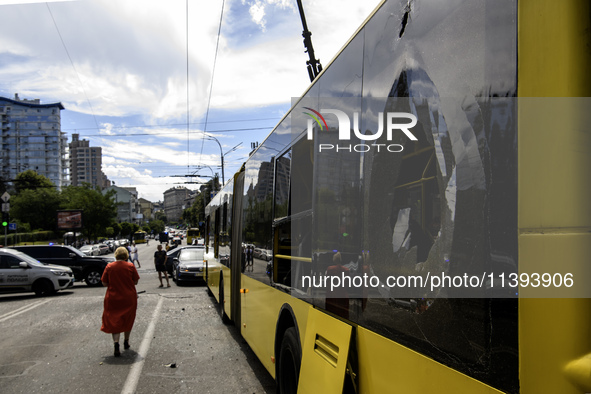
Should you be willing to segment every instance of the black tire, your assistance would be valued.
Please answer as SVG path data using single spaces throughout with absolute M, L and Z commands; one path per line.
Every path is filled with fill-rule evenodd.
M 102 274 L 101 272 L 95 269 L 91 269 L 85 273 L 85 280 L 86 284 L 90 287 L 96 287 L 101 285 L 102 284 L 101 280 Z
M 219 288 L 219 300 L 220 305 L 221 317 L 223 323 L 226 324 L 230 323 L 230 320 L 225 311 L 224 294 L 224 285 L 223 276 L 220 277 Z
M 56 293 L 56 291 L 53 284 L 50 280 L 46 279 L 40 279 L 33 283 L 33 284 L 32 288 L 36 295 L 39 296 L 47 296 L 52 295 Z
M 289 327 L 285 332 L 281 344 L 277 369 L 277 386 L 279 394 L 296 394 L 297 390 L 301 363 L 302 351 L 297 336 L 297 330 L 293 327 Z

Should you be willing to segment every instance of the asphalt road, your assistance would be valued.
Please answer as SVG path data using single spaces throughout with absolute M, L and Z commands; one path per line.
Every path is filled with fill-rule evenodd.
M 42 298 L 26 293 L 0 295 L 0 385 L 2 393 L 62 393 L 66 392 L 127 393 L 275 393 L 274 381 L 256 358 L 235 327 L 222 323 L 214 298 L 209 296 L 204 284 L 178 286 L 171 281 L 171 288 L 160 288 L 152 257 L 158 243 L 153 241 L 148 245 L 138 245 L 141 266 L 138 270 L 140 278 L 137 288 L 140 292 L 136 320 L 130 339 L 131 349 L 123 350 L 120 358 L 114 358 L 111 335 L 100 331 L 105 287 L 91 288 L 79 282 L 71 290 L 59 292 L 56 296 Z

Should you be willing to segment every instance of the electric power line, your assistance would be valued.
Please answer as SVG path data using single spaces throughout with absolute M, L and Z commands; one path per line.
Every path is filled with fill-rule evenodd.
M 139 128 L 176 127 L 186 126 L 186 123 L 172 123 L 170 124 L 158 124 L 138 125 L 116 126 L 111 127 L 111 129 L 120 129 Z M 209 124 L 246 122 L 272 120 L 277 121 L 281 119 L 281 117 L 275 117 L 273 118 L 244 119 L 233 120 L 217 121 L 210 121 Z M 98 127 L 74 128 L 62 128 L 62 131 L 72 131 L 95 130 L 99 130 L 102 128 Z M 194 122 L 189 124 L 193 126 L 205 124 L 205 122 Z M 220 131 L 207 131 L 214 133 Z M 226 131 L 232 131 L 231 129 Z
M 57 32 L 63 46 L 71 64 L 75 72 L 86 99 L 88 103 L 97 129 L 99 128 L 98 122 L 94 113 L 94 111 L 91 103 L 85 90 L 79 74 L 70 55 L 57 24 L 50 8 L 49 3 L 45 3 Z
M 122 137 L 145 136 L 173 135 L 178 135 L 178 131 L 172 131 L 170 132 L 166 132 L 144 133 L 129 133 L 121 134 L 123 133 L 115 134 L 89 134 L 79 135 L 82 137 Z M 207 133 L 235 132 L 242 131 L 265 130 L 269 130 L 274 128 L 272 127 L 261 127 L 259 128 L 254 128 L 232 129 L 210 131 Z M 81 129 L 73 129 L 76 130 L 83 130 Z
M 225 0 L 223 0 L 222 3 L 217 39 L 216 44 L 216 48 L 214 56 L 214 61 L 212 70 L 212 74 L 210 86 L 209 96 L 207 106 L 206 115 L 205 119 L 204 132 L 208 131 L 207 130 L 207 125 L 213 87 L 214 78 L 218 52 L 219 46 L 219 39 L 220 39 L 224 8 L 225 4 Z M 201 148 L 200 153 L 200 157 L 201 157 L 203 150 L 205 137 L 205 133 L 203 134 Z

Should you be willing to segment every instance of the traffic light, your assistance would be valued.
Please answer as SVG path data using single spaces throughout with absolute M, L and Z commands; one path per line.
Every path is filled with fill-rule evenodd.
M 9 220 L 8 214 L 7 212 L 3 212 L 2 215 L 2 226 L 7 228 Z

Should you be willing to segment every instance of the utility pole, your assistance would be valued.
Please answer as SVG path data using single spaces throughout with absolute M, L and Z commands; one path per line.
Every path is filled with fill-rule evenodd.
M 312 33 L 308 29 L 305 17 L 303 6 L 301 0 L 297 0 L 300 15 L 302 22 L 303 27 L 303 31 L 302 35 L 304 38 L 303 42 L 307 52 L 309 56 L 309 60 L 306 62 L 308 73 L 312 83 L 322 70 L 322 65 L 321 67 L 320 61 L 315 58 L 314 50 L 312 44 L 311 37 Z

